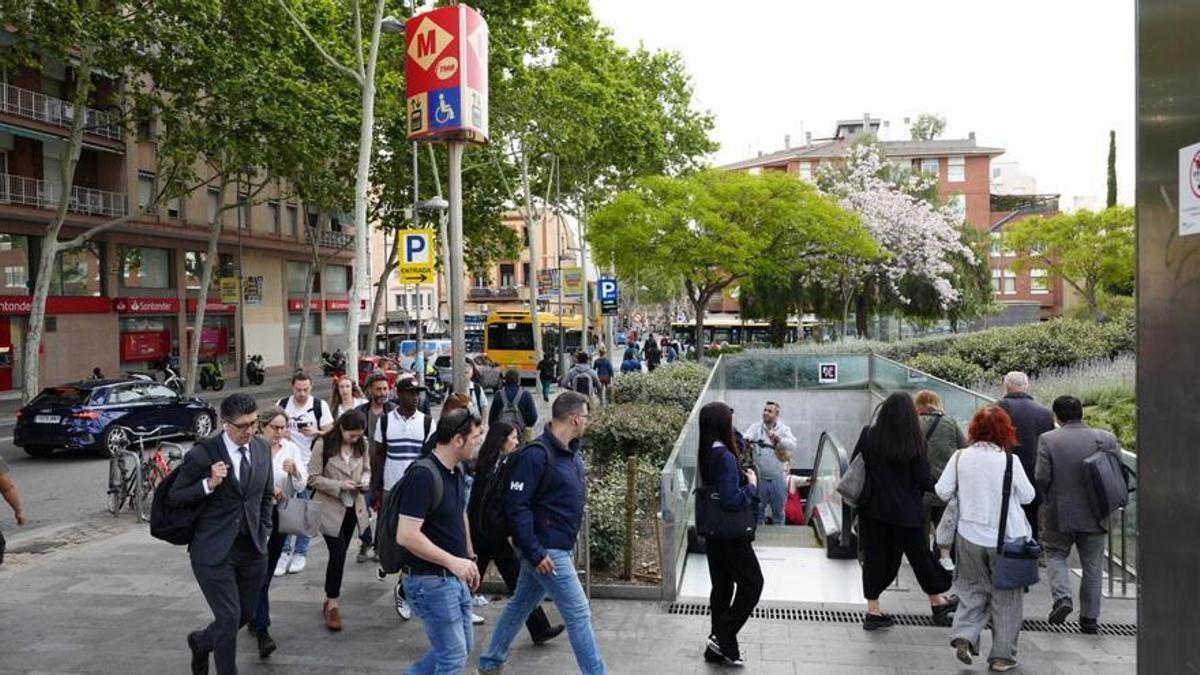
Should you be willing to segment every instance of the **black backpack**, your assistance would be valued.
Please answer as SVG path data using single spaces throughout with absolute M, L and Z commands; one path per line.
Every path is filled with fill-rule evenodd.
M 502 542 L 513 534 L 504 506 L 504 497 L 508 493 L 512 471 L 518 452 L 501 457 L 492 468 L 486 479 L 480 499 L 478 533 L 484 540 L 491 542 Z M 557 461 L 555 452 L 535 439 L 521 449 L 520 453 L 528 452 L 531 447 L 542 447 L 546 454 L 547 462 L 534 494 L 535 499 L 545 492 Z
M 506 391 L 506 386 L 501 386 L 499 393 L 499 398 L 501 409 L 497 416 L 497 421 L 505 422 L 514 427 L 517 431 L 519 437 L 524 434 L 526 427 L 525 419 L 519 407 L 522 397 L 528 393 L 519 387 L 516 395 L 511 401 L 508 397 Z
M 320 405 L 318 399 L 314 396 L 312 399 L 312 407 L 309 411 L 313 416 L 318 429 L 321 425 L 323 406 Z M 290 397 L 284 397 L 278 401 L 278 407 L 286 411 L 288 401 Z
M 375 536 L 375 549 L 379 558 L 379 568 L 386 574 L 398 573 L 408 560 L 408 551 L 397 543 L 398 520 L 401 495 L 415 468 L 430 472 L 434 477 L 434 498 L 429 510 L 431 512 L 439 508 L 444 497 L 445 488 L 442 475 L 435 464 L 436 460 L 427 455 L 415 461 L 409 466 L 404 475 L 388 493 L 386 501 L 382 504 L 377 520 Z
M 206 502 L 202 500 L 192 504 L 183 506 L 170 506 L 168 495 L 181 472 L 177 469 L 170 472 L 155 488 L 152 499 L 149 527 L 151 536 L 175 545 L 188 545 L 192 541 L 195 521 Z M 215 463 L 218 459 L 213 456 L 211 450 L 205 450 L 211 463 Z
M 590 373 L 585 371 L 576 375 L 572 384 L 572 389 L 576 392 L 590 398 L 592 395 L 592 382 Z

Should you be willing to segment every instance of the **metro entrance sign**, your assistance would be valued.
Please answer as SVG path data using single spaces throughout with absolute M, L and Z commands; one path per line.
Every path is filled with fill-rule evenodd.
M 406 57 L 408 138 L 412 140 L 455 140 L 473 142 L 486 142 L 488 138 L 488 30 L 486 22 L 477 10 L 457 3 L 411 17 L 406 23 Z

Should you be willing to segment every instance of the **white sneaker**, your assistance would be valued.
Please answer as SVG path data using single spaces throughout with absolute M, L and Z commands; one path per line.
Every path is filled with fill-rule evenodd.
M 490 600 L 481 594 L 478 594 L 473 597 L 472 601 L 474 606 L 486 606 L 490 604 Z
M 939 562 L 940 566 L 945 570 L 949 572 L 953 572 L 956 568 L 955 564 L 950 557 L 940 557 Z
M 400 618 L 406 621 L 410 620 L 412 616 L 412 609 L 406 598 L 402 594 L 402 586 L 398 582 L 393 592 L 396 611 Z
M 482 617 L 472 612 L 472 625 L 482 625 L 485 621 L 484 617 Z
M 293 555 L 287 568 L 287 573 L 292 574 L 298 573 L 304 570 L 306 566 L 306 556 L 302 555 Z
M 282 577 L 287 573 L 290 557 L 290 553 L 284 552 L 279 559 L 273 573 L 273 577 Z

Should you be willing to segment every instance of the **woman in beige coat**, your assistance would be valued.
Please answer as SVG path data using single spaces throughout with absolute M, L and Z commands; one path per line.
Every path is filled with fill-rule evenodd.
M 370 485 L 370 472 L 365 433 L 366 419 L 361 412 L 355 410 L 342 415 L 332 429 L 314 443 L 309 468 L 309 485 L 315 490 L 313 499 L 320 504 L 321 528 L 329 553 L 325 579 L 326 599 L 323 608 L 323 616 L 328 629 L 335 631 L 341 630 L 342 626 L 338 602 L 347 550 L 356 528 L 367 528 L 369 516 L 363 495 Z

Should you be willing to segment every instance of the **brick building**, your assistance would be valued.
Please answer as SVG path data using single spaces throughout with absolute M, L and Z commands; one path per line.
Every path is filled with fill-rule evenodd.
M 96 76 L 93 103 L 83 112 L 90 118 L 68 204 L 62 239 L 131 212 L 140 214 L 103 233 L 82 249 L 61 253 L 54 268 L 40 363 L 40 382 L 50 384 L 82 378 L 98 366 L 107 374 L 140 369 L 174 349 L 185 350 L 196 306 L 209 222 L 219 206 L 220 193 L 212 189 L 169 201 L 146 215 L 140 215 L 156 191 L 158 166 L 153 122 L 126 128 L 101 110 L 118 83 Z M 69 102 L 76 83 L 72 68 L 50 64 L 41 69 L 0 70 L 0 392 L 20 387 L 23 344 L 45 228 L 63 197 L 61 165 L 74 112 Z M 261 277 L 261 295 L 253 305 L 224 304 L 215 288 L 210 292 L 201 337 L 202 353 L 224 360 L 234 376 L 242 352 L 262 354 L 267 367 L 284 367 L 290 360 L 303 302 L 311 236 L 318 236 L 323 247 L 338 247 L 353 235 L 344 219 L 335 218 L 320 233 L 303 226 L 317 217 L 290 195 L 284 183 L 276 183 L 253 204 L 225 211 L 216 277 Z M 351 329 L 347 324 L 350 253 L 342 253 L 316 277 L 317 291 L 309 354 L 344 345 Z M 237 335 L 244 319 L 245 350 Z

